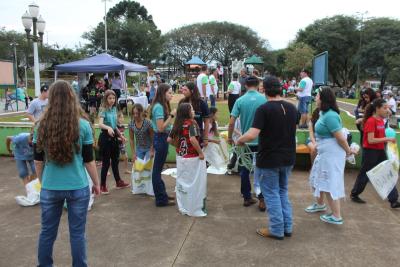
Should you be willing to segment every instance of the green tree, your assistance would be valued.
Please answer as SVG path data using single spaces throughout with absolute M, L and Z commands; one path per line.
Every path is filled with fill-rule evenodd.
M 303 30 L 300 30 L 297 35 L 296 42 L 302 42 L 308 45 L 315 50 L 316 53 L 320 53 L 325 51 L 329 51 L 329 73 L 331 78 L 334 83 L 341 87 L 350 87 L 356 82 L 357 76 L 357 54 L 359 50 L 359 20 L 353 17 L 340 15 L 317 20 L 312 24 L 308 26 Z
M 398 20 L 387 18 L 375 18 L 365 22 L 362 33 L 364 37 L 364 41 L 362 45 L 360 56 L 361 57 L 360 61 L 361 67 L 365 71 L 367 76 L 373 76 L 379 78 L 381 82 L 380 88 L 382 89 L 388 77 L 391 82 L 399 83 L 398 74 L 400 67 L 400 21 Z
M 289 45 L 289 46 L 285 51 L 285 57 L 284 70 L 285 74 L 289 77 L 298 75 L 301 70 L 305 68 L 310 69 L 312 65 L 312 60 L 315 52 L 310 46 L 306 44 L 301 42 L 296 42 L 298 43 L 293 43 Z
M 108 53 L 127 60 L 142 63 L 148 63 L 159 56 L 163 42 L 161 37 L 161 33 L 153 21 L 152 16 L 148 14 L 146 9 L 138 3 L 133 1 L 125 0 L 117 4 L 107 12 L 107 17 Z M 104 23 L 100 22 L 94 29 L 85 33 L 81 36 L 91 42 L 86 46 L 91 54 L 104 52 Z
M 164 36 L 165 40 L 164 50 L 169 60 L 169 61 L 181 66 L 193 56 L 199 56 L 202 60 L 207 61 L 216 60 L 226 66 L 230 65 L 233 59 L 242 59 L 251 55 L 256 54 L 262 57 L 268 55 L 268 42 L 258 36 L 256 32 L 247 27 L 227 22 L 214 22 L 200 23 L 192 24 L 175 29 L 169 32 Z

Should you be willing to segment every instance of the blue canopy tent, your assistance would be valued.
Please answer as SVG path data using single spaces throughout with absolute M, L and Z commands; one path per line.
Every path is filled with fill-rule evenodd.
M 119 72 L 121 77 L 122 83 L 124 88 L 123 88 L 126 92 L 126 72 L 147 72 L 148 68 L 145 66 L 129 62 L 115 57 L 106 53 L 101 54 L 97 55 L 91 57 L 80 60 L 58 65 L 55 66 L 55 81 L 57 78 L 58 72 L 62 72 L 91 73 L 98 73 Z
M 197 56 L 193 56 L 190 60 L 185 63 L 185 65 L 206 65 L 206 63 L 198 57 Z

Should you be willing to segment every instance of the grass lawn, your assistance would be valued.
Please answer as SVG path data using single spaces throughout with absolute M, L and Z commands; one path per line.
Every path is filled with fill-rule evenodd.
M 217 113 L 218 119 L 218 124 L 223 127 L 223 126 L 227 126 L 229 122 L 229 112 L 228 105 L 226 101 L 222 102 L 217 102 L 218 114 Z M 344 127 L 348 128 L 350 130 L 354 130 L 356 129 L 355 122 L 354 118 L 348 116 L 345 112 L 341 112 L 341 116 L 343 123 Z M 4 117 L 0 118 L 0 122 L 26 122 L 26 120 L 22 120 L 26 117 L 22 115 L 20 116 L 16 116 Z M 129 123 L 130 119 L 126 114 L 125 117 L 125 123 Z M 171 107 L 175 109 L 177 105 L 176 103 L 172 103 Z M 97 122 L 99 120 L 96 120 L 96 124 Z
M 353 99 L 341 98 L 337 98 L 338 101 L 346 102 L 347 103 L 357 105 L 358 101 L 358 99 Z

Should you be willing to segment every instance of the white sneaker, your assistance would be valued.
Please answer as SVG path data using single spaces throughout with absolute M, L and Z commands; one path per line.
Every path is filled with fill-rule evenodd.
M 327 210 L 327 208 L 325 204 L 321 205 L 320 205 L 317 203 L 313 203 L 313 204 L 309 206 L 306 209 L 305 207 L 305 212 L 309 213 L 313 213 L 325 211 Z

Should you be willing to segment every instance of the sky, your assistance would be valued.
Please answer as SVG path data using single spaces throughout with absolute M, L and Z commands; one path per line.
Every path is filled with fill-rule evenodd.
M 176 28 L 198 22 L 219 21 L 227 21 L 249 27 L 255 31 L 262 38 L 267 40 L 273 50 L 287 47 L 288 43 L 294 39 L 297 32 L 318 19 L 339 14 L 352 15 L 368 12 L 364 17 L 388 17 L 400 19 L 400 0 L 336 0 L 332 1 L 318 0 L 289 1 L 285 0 L 270 1 L 266 0 L 239 1 L 229 0 L 138 0 L 152 16 L 158 28 L 164 33 Z M 61 47 L 72 47 L 87 42 L 81 37 L 84 32 L 94 28 L 104 17 L 104 2 L 100 0 L 35 0 L 40 7 L 40 13 L 46 22 L 44 41 L 51 45 L 57 44 Z M 4 27 L 8 30 L 24 31 L 21 21 L 21 17 L 32 0 L 0 0 L 0 27 Z M 120 0 L 107 0 L 107 10 L 116 4 Z

